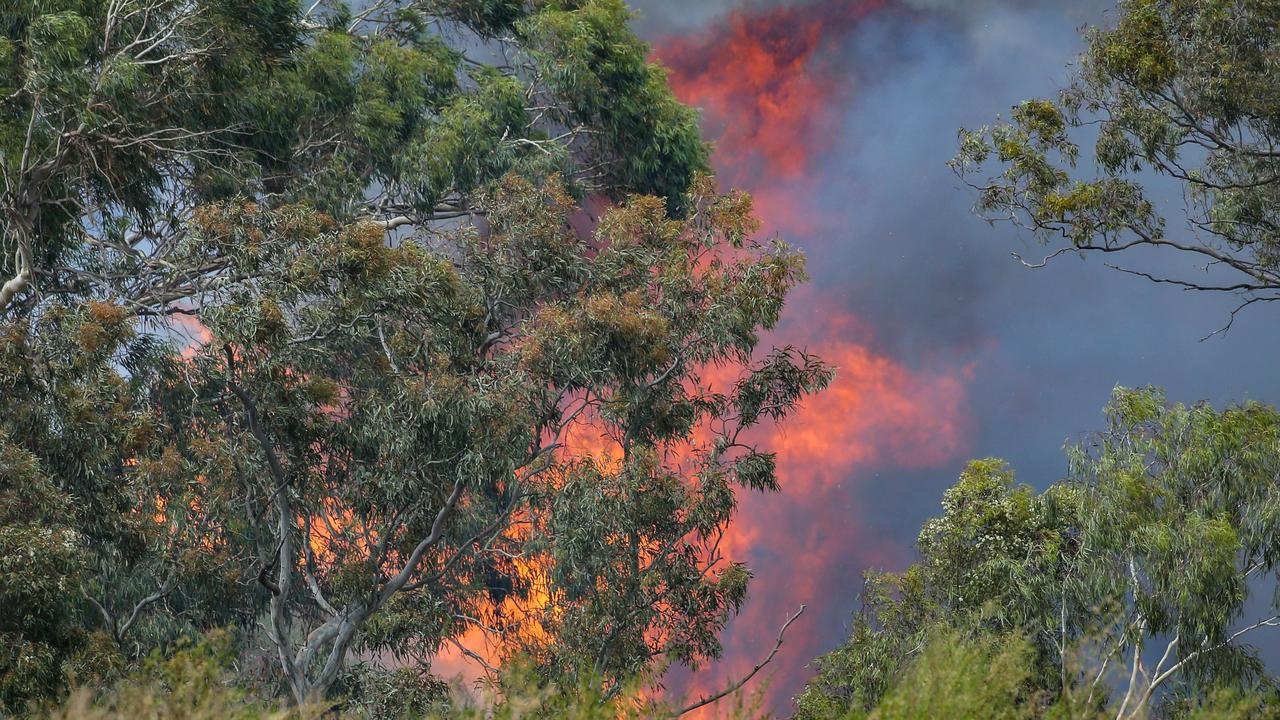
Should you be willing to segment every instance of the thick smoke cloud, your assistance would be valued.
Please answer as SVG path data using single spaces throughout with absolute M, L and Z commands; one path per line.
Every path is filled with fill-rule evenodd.
M 656 56 L 672 65 L 673 88 L 690 103 L 702 106 L 722 179 L 755 192 L 767 228 L 802 246 L 810 258 L 812 283 L 793 303 L 774 341 L 804 344 L 842 365 L 842 385 L 777 435 L 785 493 L 745 499 L 734 549 L 758 574 L 748 606 L 726 633 L 726 659 L 709 671 L 670 683 L 674 692 L 713 688 L 765 655 L 781 622 L 802 601 L 810 607 L 776 661 L 768 702 L 782 715 L 805 676 L 804 662 L 842 640 L 861 585 L 860 573 L 871 566 L 899 569 L 910 561 L 913 536 L 968 457 L 999 456 L 1010 459 L 1022 480 L 1042 487 L 1060 477 L 1065 465 L 1060 448 L 1101 424 L 1100 410 L 1114 385 L 1162 384 L 1177 401 L 1280 400 L 1280 379 L 1271 368 L 1280 346 L 1263 311 L 1244 316 L 1225 337 L 1199 340 L 1225 322 L 1231 299 L 1172 291 L 1105 269 L 1100 261 L 1065 257 L 1044 270 L 1028 271 L 1008 256 L 1012 249 L 1032 257 L 1039 248 L 1008 228 L 988 226 L 970 215 L 971 197 L 944 165 L 955 150 L 956 129 L 990 122 L 1022 98 L 1051 95 L 1068 80 L 1067 65 L 1080 50 L 1079 26 L 1105 21 L 1108 3 L 1001 0 L 811 0 L 807 2 L 704 2 L 635 0 L 639 29 L 654 43 Z M 1185 271 L 1186 258 L 1142 258 L 1149 265 Z

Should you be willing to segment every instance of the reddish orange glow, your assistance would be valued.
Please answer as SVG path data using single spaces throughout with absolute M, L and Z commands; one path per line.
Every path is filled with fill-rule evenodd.
M 822 319 L 808 327 L 794 320 L 770 340 L 805 344 L 837 368 L 837 378 L 828 390 L 805 401 L 799 411 L 780 426 L 758 427 L 751 439 L 778 453 L 782 496 L 743 495 L 739 517 L 728 529 L 718 549 L 726 559 L 748 561 L 758 572 L 751 599 L 735 623 L 751 630 L 729 638 L 725 662 L 680 690 L 689 698 L 712 692 L 742 674 L 767 651 L 779 626 L 802 602 L 812 605 L 821 598 L 849 602 L 857 579 L 833 573 L 853 551 L 861 561 L 882 567 L 896 567 L 906 558 L 903 549 L 867 536 L 858 526 L 856 509 L 841 504 L 846 483 L 859 483 L 861 471 L 878 466 L 926 468 L 954 459 L 967 445 L 965 369 L 952 374 L 916 372 L 875 351 L 865 341 L 867 332 L 855 318 L 806 294 L 797 299 L 808 308 L 804 316 Z M 497 614 L 505 620 L 502 633 L 470 626 L 457 642 L 486 663 L 497 667 L 510 649 L 510 639 L 547 639 L 536 618 L 553 605 L 538 558 L 526 558 L 517 563 L 517 575 L 531 590 L 525 599 L 507 598 Z M 592 459 L 606 472 L 619 469 L 621 448 L 585 413 L 564 431 L 565 454 Z M 433 662 L 435 673 L 474 681 L 483 675 L 484 667 L 455 646 L 446 648 Z M 823 637 L 795 626 L 786 645 L 792 673 L 823 649 Z M 740 374 L 736 368 L 707 368 L 702 381 L 713 391 L 726 392 Z M 689 447 L 672 447 L 668 462 L 681 463 Z M 705 427 L 695 430 L 694 444 L 708 441 Z M 716 717 L 716 708 L 704 708 L 694 717 Z
M 808 400 L 783 426 L 757 428 L 753 437 L 764 449 L 778 452 L 781 495 L 742 494 L 738 515 L 718 548 L 729 559 L 747 562 L 757 575 L 747 603 L 726 637 L 725 659 L 691 680 L 669 683 L 674 692 L 690 699 L 718 690 L 745 673 L 769 651 L 780 625 L 803 603 L 811 611 L 792 627 L 783 650 L 765 675 L 773 675 L 770 704 L 780 710 L 805 674 L 804 664 L 838 639 L 823 635 L 847 615 L 860 585 L 857 571 L 867 567 L 902 567 L 908 557 L 907 549 L 875 536 L 857 504 L 879 468 L 929 469 L 954 461 L 968 452 L 967 367 L 920 370 L 884 353 L 874 342 L 873 324 L 809 291 L 792 298 L 783 326 L 762 344 L 800 344 L 837 367 L 837 378 L 827 391 Z M 751 191 L 766 232 L 783 231 L 800 244 L 813 243 L 829 222 L 811 200 L 820 181 L 814 168 L 832 148 L 838 119 L 835 110 L 852 89 L 832 59 L 835 43 L 868 16 L 892 6 L 892 0 L 819 0 L 805 4 L 731 13 L 722 24 L 703 34 L 660 42 L 654 54 L 670 68 L 671 85 L 682 101 L 703 109 L 707 133 L 716 144 L 714 162 L 724 182 Z M 469 623 L 454 645 L 446 645 L 431 664 L 436 675 L 474 680 L 509 655 L 514 639 L 533 644 L 548 637 L 540 621 L 555 604 L 540 557 L 519 557 L 508 565 L 526 592 L 510 594 Z M 563 440 L 572 456 L 593 458 L 604 471 L 617 470 L 622 456 L 619 447 L 587 415 L 565 429 Z M 709 372 L 704 380 L 723 392 L 736 376 Z M 209 342 L 208 331 L 193 320 L 179 316 L 201 342 Z M 323 539 L 311 537 L 311 548 L 319 558 L 330 552 Z M 518 522 L 509 532 L 517 541 L 528 528 Z M 715 705 L 693 715 L 702 718 L 717 716 Z
M 568 425 L 562 434 L 561 442 L 565 446 L 560 456 L 590 459 L 603 473 L 616 472 L 622 467 L 623 453 L 621 445 L 608 434 L 592 413 L 587 412 Z
M 841 36 L 865 17 L 889 4 L 887 0 L 824 0 L 806 5 L 777 7 L 755 12 L 739 10 L 705 34 L 670 39 L 657 45 L 656 55 L 670 70 L 671 87 L 684 102 L 703 109 L 705 128 L 715 141 L 722 178 L 738 185 L 753 177 L 777 176 L 784 180 L 802 179 L 815 156 L 830 147 L 831 98 L 845 87 L 825 59 L 823 40 Z
M 875 536 L 861 515 L 856 499 L 880 468 L 928 469 L 958 460 L 968 449 L 967 385 L 971 367 L 953 367 L 934 372 L 916 371 L 877 349 L 870 323 L 807 288 L 791 298 L 782 328 L 771 338 L 776 344 L 801 344 L 838 368 L 836 380 L 826 392 L 811 398 L 782 427 L 762 429 L 755 439 L 778 454 L 781 496 L 743 496 L 738 513 L 720 548 L 728 558 L 747 562 L 756 575 L 747 604 L 726 635 L 725 659 L 709 670 L 670 682 L 671 691 L 691 699 L 719 689 L 742 675 L 767 653 L 780 626 L 802 603 L 811 611 L 793 626 L 773 667 L 768 704 L 783 714 L 807 672 L 803 665 L 839 639 L 822 634 L 843 625 L 861 582 L 856 573 L 867 567 L 899 568 L 908 562 L 908 549 Z M 894 7 L 892 0 L 818 0 L 809 3 L 737 10 L 705 33 L 659 41 L 654 55 L 670 69 L 671 86 L 682 101 L 703 109 L 704 129 L 715 144 L 713 160 L 722 182 L 751 191 L 764 230 L 821 252 L 824 228 L 839 226 L 841 219 L 825 217 L 813 199 L 823 184 L 818 160 L 833 151 L 840 111 L 853 100 L 854 82 L 835 62 L 842 41 L 868 16 Z M 717 709 L 708 706 L 694 716 L 717 717 Z
M 168 525 L 168 520 L 167 509 L 168 501 L 164 496 L 156 495 L 154 502 L 154 511 L 152 517 L 153 522 L 158 525 Z
M 299 516 L 296 520 L 299 527 L 307 528 L 308 534 L 307 542 L 312 554 L 312 559 L 318 567 L 329 567 L 340 561 L 350 564 L 362 562 L 369 558 L 378 540 L 378 533 L 356 518 L 350 507 L 344 507 L 336 498 L 328 498 L 324 501 L 322 514 L 309 518 Z
M 213 340 L 212 332 L 201 323 L 197 317 L 180 313 L 169 316 L 169 328 L 175 335 L 175 339 L 181 347 L 180 354 L 185 360 L 191 360 L 198 354 L 201 349 Z
M 488 669 L 497 667 L 515 651 L 537 647 L 551 638 L 541 622 L 548 612 L 554 613 L 554 605 L 550 589 L 550 581 L 545 570 L 549 566 L 544 558 L 536 556 L 511 558 L 510 569 L 514 576 L 515 584 L 524 589 L 524 593 L 510 593 L 499 603 L 480 608 L 478 617 L 468 623 L 464 631 L 445 645 L 431 661 L 432 672 L 441 678 L 460 679 L 472 686 L 483 677 Z M 528 536 L 528 524 L 517 517 L 505 535 L 518 542 Z
M 769 693 L 773 707 L 786 707 L 786 693 L 794 692 L 806 672 L 803 665 L 836 640 L 820 634 L 821 614 L 850 605 L 861 582 L 850 566 L 900 568 L 908 560 L 907 549 L 881 540 L 863 529 L 859 510 L 850 500 L 876 467 L 924 468 L 936 467 L 963 454 L 968 444 L 966 368 L 946 373 L 915 372 L 868 346 L 855 318 L 837 309 L 813 301 L 778 333 L 777 341 L 809 340 L 808 348 L 837 367 L 836 379 L 826 391 L 805 400 L 801 408 L 780 426 L 761 429 L 754 439 L 777 453 L 782 495 L 743 495 L 738 514 L 719 548 L 728 558 L 747 562 L 756 575 L 747 603 L 727 637 L 725 659 L 707 671 L 672 685 L 689 700 L 717 690 L 748 671 L 769 649 L 780 626 L 802 603 L 811 611 L 793 626 L 772 670 L 775 682 Z M 718 717 L 716 708 L 705 708 L 691 715 L 697 718 Z M 802 324 L 811 317 L 822 320 L 807 328 Z

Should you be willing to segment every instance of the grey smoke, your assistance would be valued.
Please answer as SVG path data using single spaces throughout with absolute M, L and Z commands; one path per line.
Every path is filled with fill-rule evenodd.
M 1061 447 L 1102 426 L 1101 410 L 1114 386 L 1161 385 L 1178 402 L 1280 401 L 1280 374 L 1273 372 L 1280 339 L 1271 329 L 1277 316 L 1267 308 L 1244 315 L 1228 334 L 1203 342 L 1199 339 L 1222 325 L 1233 305 L 1230 298 L 1179 292 L 1105 269 L 1100 259 L 1065 257 L 1041 271 L 1026 270 L 1009 256 L 1015 250 L 1032 257 L 1040 248 L 1009 227 L 990 227 L 969 214 L 972 199 L 944 165 L 955 150 L 955 130 L 988 123 L 1024 98 L 1051 95 L 1068 80 L 1068 65 L 1082 48 L 1078 27 L 1105 22 L 1110 1 L 901 0 L 917 13 L 881 13 L 843 37 L 828 38 L 824 59 L 837 61 L 848 88 L 837 114 L 839 132 L 814 171 L 822 189 L 812 200 L 814 215 L 827 219 L 814 236 L 789 238 L 806 249 L 817 294 L 839 302 L 871 326 L 878 350 L 915 369 L 975 367 L 969 387 L 975 434 L 969 457 L 1000 456 L 1010 460 L 1021 480 L 1042 487 L 1060 478 L 1065 468 Z M 965 457 L 924 472 L 884 466 L 845 484 L 846 495 L 822 500 L 829 507 L 848 508 L 849 523 L 907 549 L 924 519 L 937 513 L 941 493 L 955 479 Z M 783 3 L 637 0 L 642 32 L 652 39 L 701 31 L 736 9 L 769 7 Z M 810 598 L 811 632 L 829 638 L 823 649 L 837 645 L 846 630 L 867 561 L 858 547 L 849 547 L 846 562 L 830 570 L 843 587 L 835 598 Z M 753 592 L 758 603 L 787 585 L 787 563 L 761 556 Z M 792 647 L 775 684 L 775 710 L 786 715 L 786 697 L 797 690 L 805 653 Z M 731 627 L 725 637 L 729 651 L 754 655 L 768 629 Z M 1185 257 L 1137 259 L 1160 270 L 1186 271 L 1192 263 Z M 803 504 L 783 493 L 778 514 L 782 518 Z
M 698 2 L 683 0 L 632 0 L 628 3 L 638 12 L 637 29 L 651 37 L 669 34 L 685 34 L 701 30 L 736 10 L 751 12 L 778 6 L 802 6 L 811 4 L 817 0 L 709 0 Z M 899 0 L 899 5 L 922 12 L 964 21 L 983 21 L 993 9 L 1035 9 L 1048 7 L 1056 11 L 1075 27 L 1087 21 L 1100 19 L 1102 9 L 1113 5 L 1102 0 L 1074 0 L 1068 3 L 1057 0 Z

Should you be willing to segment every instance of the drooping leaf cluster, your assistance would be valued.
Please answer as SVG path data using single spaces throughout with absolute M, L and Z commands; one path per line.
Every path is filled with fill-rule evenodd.
M 200 212 L 190 247 L 196 264 L 223 253 L 246 281 L 225 283 L 200 312 L 212 338 L 192 357 L 193 441 L 215 455 L 200 462 L 228 469 L 202 481 L 255 510 L 243 529 L 244 577 L 256 573 L 269 595 L 272 642 L 287 647 L 302 622 L 310 639 L 282 662 L 299 701 L 324 691 L 338 679 L 347 652 L 357 646 L 422 659 L 468 628 L 487 628 L 509 651 L 530 650 L 556 675 L 579 671 L 620 680 L 649 669 L 658 654 L 690 665 L 720 652 L 716 633 L 745 594 L 745 572 L 712 550 L 732 514 L 735 488 L 775 488 L 770 457 L 741 435 L 762 420 L 761 405 L 777 418 L 829 379 L 827 367 L 804 353 L 786 349 L 753 361 L 759 330 L 775 324 L 787 291 L 803 275 L 799 256 L 785 246 L 761 247 L 748 237 L 750 204 L 742 195 L 714 196 L 706 179 L 689 198 L 687 219 L 672 220 L 662 199 L 638 195 L 605 214 L 595 232 L 584 238 L 568 223 L 575 206 L 554 177 L 541 186 L 510 176 L 482 201 L 490 224 L 386 245 L 384 228 L 370 222 L 342 225 L 309 209 L 223 203 Z M 702 375 L 715 367 L 736 369 L 713 391 Z M 610 461 L 593 451 L 603 443 L 617 451 Z
M 245 681 L 307 702 L 344 688 L 381 687 L 351 669 L 356 655 L 392 656 L 421 674 L 444 644 L 481 631 L 508 653 L 528 652 L 545 678 L 591 678 L 615 688 L 663 660 L 693 665 L 720 652 L 717 631 L 744 599 L 749 572 L 714 550 L 742 490 L 776 489 L 774 456 L 750 437 L 751 427 L 780 419 L 831 376 L 820 360 L 798 350 L 757 348 L 803 271 L 800 255 L 784 245 L 757 245 L 747 198 L 713 192 L 694 112 L 676 102 L 619 0 L 538 3 L 485 0 L 329 2 L 218 0 L 28 0 L 0 7 L 0 160 L 5 184 L 0 199 L 0 447 L 5 452 L 4 487 L 29 487 L 41 508 L 5 524 L 21 530 L 0 554 L 7 564 L 34 552 L 31 538 L 59 538 L 32 568 L 47 584 L 20 582 L 3 631 L 36 674 L 0 674 L 4 712 L 80 679 L 113 677 L 154 648 L 222 626 L 231 626 Z M 578 207 L 584 196 L 617 204 L 596 221 Z
M 756 444 L 751 428 L 784 418 L 802 397 L 826 385 L 832 372 L 815 357 L 791 348 L 759 353 L 759 332 L 776 324 L 788 291 L 803 278 L 802 257 L 782 243 L 758 244 L 747 196 L 715 194 L 709 177 L 695 183 L 682 219 L 672 219 L 662 198 L 635 195 L 603 215 L 593 232 L 574 228 L 577 206 L 556 176 L 537 184 L 510 174 L 476 200 L 487 221 L 390 237 L 385 226 L 369 219 L 345 223 L 306 205 L 230 200 L 200 206 L 167 258 L 176 269 L 224 267 L 220 280 L 174 323 L 146 331 L 121 307 L 100 301 L 56 305 L 6 322 L 3 429 L 82 514 L 71 515 L 92 564 L 62 581 L 73 596 L 61 619 L 80 633 L 98 630 L 127 659 L 183 635 L 232 624 L 248 657 L 246 682 L 282 681 L 300 704 L 350 685 L 353 653 L 385 653 L 425 668 L 444 644 L 481 631 L 506 656 L 528 654 L 548 679 L 600 678 L 614 687 L 670 661 L 693 666 L 720 653 L 718 632 L 745 597 L 749 572 L 716 550 L 741 491 L 777 489 L 773 455 Z M 164 335 L 186 328 L 196 340 L 177 357 Z
M 1009 220 L 1029 229 L 1051 246 L 1051 257 L 1070 251 L 1113 253 L 1143 247 L 1183 256 L 1189 269 L 1209 267 L 1213 272 L 1164 274 L 1138 265 L 1121 268 L 1150 279 L 1185 287 L 1238 293 L 1244 304 L 1275 299 L 1280 283 L 1280 239 L 1277 212 L 1280 196 L 1280 72 L 1280 4 L 1270 0 L 1125 0 L 1119 3 L 1114 26 L 1089 31 L 1089 44 L 1070 85 L 1057 100 L 1031 100 L 1014 107 L 1010 122 L 960 133 L 961 147 L 952 167 L 978 191 L 976 210 L 989 220 Z M 1076 172 L 1083 140 L 1093 140 L 1085 159 L 1099 170 L 1095 177 Z M 1165 208 L 1186 198 L 1186 216 L 1171 223 Z M 983 168 L 993 162 L 999 173 L 983 178 Z M 1178 200 L 1170 203 L 1166 188 L 1171 181 Z
M 162 341 L 135 333 L 123 309 L 94 300 L 77 306 L 53 305 L 34 323 L 7 321 L 0 336 L 0 480 L 7 489 L 2 530 L 11 541 L 1 552 L 7 590 L 5 611 L 13 614 L 6 644 L 22 655 L 31 643 L 50 647 L 41 667 L 7 666 L 0 674 L 0 697 L 8 709 L 64 688 L 72 676 L 85 683 L 103 672 L 112 672 L 119 658 L 199 628 L 233 622 L 225 597 L 237 578 L 227 574 L 225 548 L 209 538 L 196 510 L 211 502 L 203 485 L 190 481 L 204 470 L 188 464 L 172 428 L 185 422 L 168 411 L 178 375 Z M 159 616 L 141 612 L 162 599 L 170 612 Z M 179 589 L 178 574 L 187 579 Z

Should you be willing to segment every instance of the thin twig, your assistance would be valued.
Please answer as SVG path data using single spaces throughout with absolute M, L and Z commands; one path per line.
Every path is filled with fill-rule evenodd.
M 750 672 L 740 679 L 723 690 L 712 695 L 704 697 L 676 713 L 675 717 L 681 716 L 717 701 L 735 692 L 742 687 L 773 659 L 783 643 L 785 633 L 791 624 L 800 617 L 806 608 L 805 604 L 801 605 L 798 611 L 788 619 L 780 629 L 774 646 L 767 656 L 760 662 L 756 664 Z

